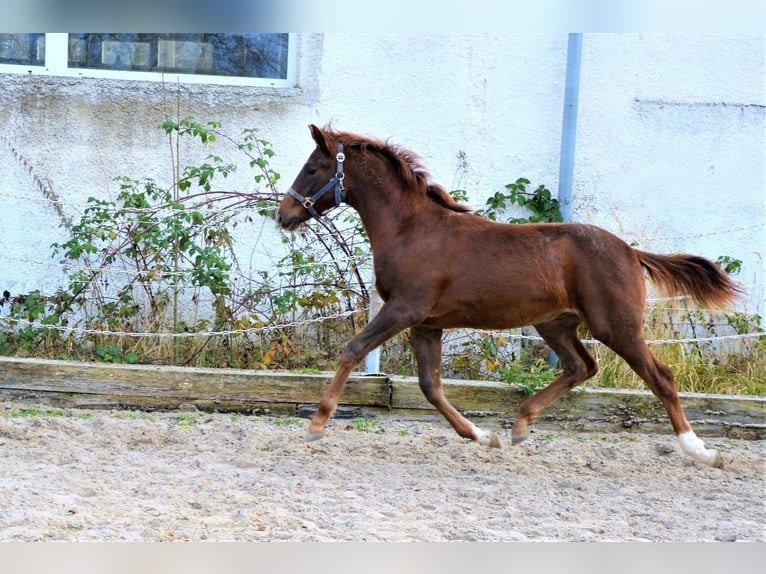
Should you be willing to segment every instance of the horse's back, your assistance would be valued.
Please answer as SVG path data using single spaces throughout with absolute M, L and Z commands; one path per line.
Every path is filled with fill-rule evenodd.
M 620 301 L 644 305 L 645 287 L 638 257 L 632 248 L 620 238 L 608 231 L 593 225 L 577 223 L 535 224 L 509 225 L 497 230 L 502 232 L 503 240 L 499 242 L 497 266 L 503 268 L 504 283 L 508 294 L 513 300 L 524 299 L 524 308 L 532 309 L 536 300 L 548 317 L 561 313 L 574 312 L 585 315 L 594 305 L 616 305 Z
M 607 231 L 592 225 L 575 223 L 527 224 L 518 225 L 495 223 L 465 214 L 454 214 L 444 226 L 401 243 L 401 250 L 376 256 L 376 271 L 379 289 L 385 301 L 392 297 L 399 298 L 429 314 L 424 324 L 441 327 L 511 328 L 545 321 L 565 313 L 585 314 L 599 299 L 613 301 L 623 297 L 630 284 L 638 282 L 643 289 L 638 261 L 628 244 Z M 641 290 L 635 294 L 635 301 L 644 296 Z
M 581 276 L 587 273 L 606 274 L 610 268 L 608 263 L 596 260 L 611 251 L 620 250 L 619 239 L 593 226 L 578 224 L 531 224 L 515 225 L 469 220 L 461 228 L 447 232 L 440 243 L 442 251 L 422 256 L 418 274 L 409 273 L 406 279 L 397 282 L 398 288 L 408 284 L 416 288 L 406 290 L 408 299 L 416 292 L 429 298 L 430 315 L 427 325 L 446 327 L 511 328 L 548 320 L 563 313 L 576 312 L 583 297 L 580 290 L 592 291 L 591 282 Z

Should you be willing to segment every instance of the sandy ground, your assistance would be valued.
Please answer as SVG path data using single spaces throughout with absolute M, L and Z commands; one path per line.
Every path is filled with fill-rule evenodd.
M 491 450 L 459 438 L 442 422 L 382 420 L 366 426 L 350 421 L 335 421 L 326 439 L 308 444 L 303 440 L 307 421 L 226 414 L 59 410 L 3 401 L 0 408 L 0 541 L 451 541 L 709 541 L 766 541 L 766 442 L 707 437 L 707 446 L 721 450 L 728 465 L 725 471 L 708 468 L 681 455 L 673 435 L 570 433 L 536 430 L 524 445 Z M 501 437 L 510 443 L 509 431 L 499 430 Z

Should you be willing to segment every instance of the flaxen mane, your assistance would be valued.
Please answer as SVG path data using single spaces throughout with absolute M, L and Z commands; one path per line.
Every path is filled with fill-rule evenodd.
M 472 208 L 455 201 L 442 186 L 431 182 L 431 175 L 422 164 L 420 156 L 398 145 L 345 132 L 335 132 L 330 128 L 326 126 L 325 131 L 334 137 L 347 148 L 358 148 L 364 153 L 372 152 L 381 155 L 390 161 L 407 189 L 425 195 L 430 199 L 441 206 L 456 212 L 471 212 Z

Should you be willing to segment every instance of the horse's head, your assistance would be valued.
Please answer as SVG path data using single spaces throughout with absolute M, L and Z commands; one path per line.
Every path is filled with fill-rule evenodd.
M 345 196 L 343 165 L 345 159 L 341 144 L 333 137 L 314 125 L 309 125 L 310 129 L 317 146 L 302 168 L 279 206 L 276 216 L 277 223 L 286 229 L 293 230 L 312 217 L 317 217 L 341 203 Z

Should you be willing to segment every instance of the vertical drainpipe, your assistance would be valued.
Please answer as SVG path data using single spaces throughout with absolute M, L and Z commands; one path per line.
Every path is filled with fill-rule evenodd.
M 572 192 L 575 152 L 580 77 L 582 44 L 582 33 L 569 33 L 568 41 L 565 92 L 562 127 L 558 197 L 563 222 L 570 222 L 572 211 Z M 548 357 L 548 364 L 555 369 L 559 364 L 559 360 L 556 354 L 550 350 Z
M 572 191 L 579 93 L 582 45 L 582 33 L 570 33 L 568 39 L 566 78 L 560 157 L 560 166 L 558 196 L 563 222 L 571 221 L 572 207 Z

